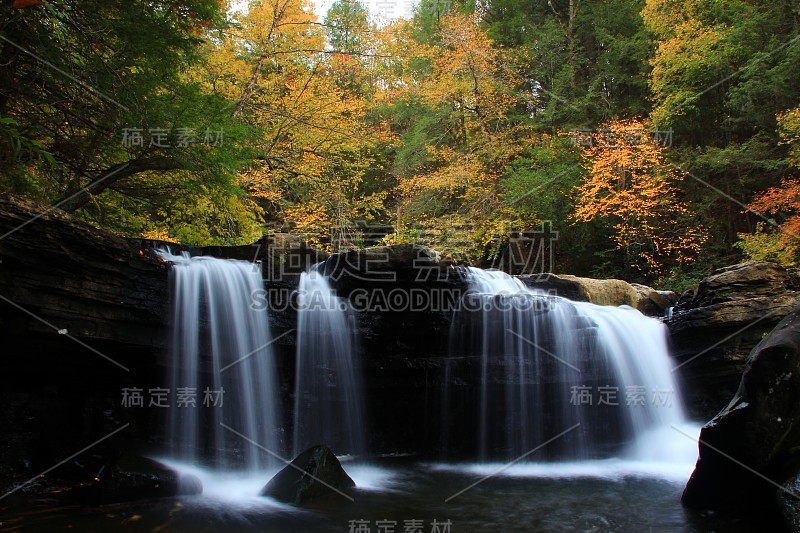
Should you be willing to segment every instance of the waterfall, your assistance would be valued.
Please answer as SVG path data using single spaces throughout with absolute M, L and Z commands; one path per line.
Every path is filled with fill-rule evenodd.
M 346 300 L 337 297 L 323 271 L 324 263 L 320 263 L 301 275 L 298 292 L 298 319 L 294 424 L 294 449 L 295 455 L 312 445 L 324 444 L 338 454 L 361 455 L 365 453 L 361 380 L 355 368 L 355 360 L 357 352 L 351 323 L 353 319 Z
M 175 264 L 171 270 L 173 335 L 172 339 L 171 392 L 173 399 L 168 412 L 170 441 L 174 458 L 191 462 L 210 461 L 214 467 L 242 467 L 253 470 L 272 467 L 275 463 L 269 454 L 281 454 L 279 432 L 280 395 L 276 382 L 267 311 L 255 309 L 252 303 L 253 294 L 264 289 L 259 268 L 253 263 L 204 257 L 177 256 L 163 251 L 162 257 Z M 237 433 L 258 444 L 249 443 Z M 193 407 L 188 401 L 193 398 Z
M 477 361 L 470 372 L 478 379 L 474 430 L 477 455 L 482 461 L 517 458 L 564 431 L 570 430 L 540 450 L 534 458 L 577 460 L 624 455 L 633 458 L 660 460 L 669 452 L 645 436 L 665 430 L 680 437 L 669 426 L 685 424 L 685 419 L 667 348 L 667 329 L 660 321 L 646 317 L 630 307 L 607 307 L 572 301 L 528 289 L 521 281 L 501 272 L 467 268 L 466 273 L 469 291 L 454 319 L 451 334 L 451 354 L 454 359 Z M 452 370 L 449 364 L 446 369 L 446 384 L 452 382 Z M 452 391 L 446 391 L 447 406 L 453 404 Z

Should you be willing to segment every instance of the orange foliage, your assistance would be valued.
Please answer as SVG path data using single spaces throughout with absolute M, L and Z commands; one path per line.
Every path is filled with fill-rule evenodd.
M 14 0 L 12 7 L 14 9 L 23 9 L 32 7 L 43 6 L 44 2 L 41 0 Z
M 783 222 L 778 226 L 779 232 L 778 241 L 782 246 L 797 248 L 800 243 L 800 179 L 790 177 L 783 179 L 779 187 L 773 187 L 760 194 L 747 208 L 762 215 L 784 216 Z M 782 143 L 788 145 L 790 149 L 788 161 L 790 165 L 796 168 L 800 168 L 800 107 L 778 114 L 777 118 Z
M 780 186 L 769 189 L 748 205 L 748 209 L 760 214 L 782 215 L 789 215 L 779 227 L 780 233 L 779 241 L 783 244 L 797 246 L 800 239 L 800 180 L 793 178 L 788 178 L 783 180 Z
M 676 183 L 683 177 L 679 169 L 667 163 L 663 148 L 649 136 L 643 123 L 637 120 L 609 121 L 599 132 L 592 134 L 592 145 L 583 149 L 587 163 L 588 177 L 577 189 L 578 196 L 574 219 L 578 221 L 589 221 L 600 218 L 612 221 L 617 248 L 625 251 L 634 267 L 658 276 L 664 273 L 664 267 L 671 263 L 683 264 L 695 260 L 705 239 L 703 228 L 688 223 L 693 213 L 679 201 Z
M 286 221 L 292 226 L 292 232 L 303 236 L 306 241 L 312 246 L 329 251 L 333 251 L 331 248 L 331 241 L 330 237 L 331 229 L 337 225 L 336 221 L 329 216 L 325 207 L 315 202 L 306 202 L 308 203 L 288 206 L 285 210 Z

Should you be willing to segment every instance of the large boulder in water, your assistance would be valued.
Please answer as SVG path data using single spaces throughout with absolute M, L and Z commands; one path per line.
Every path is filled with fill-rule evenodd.
M 777 486 L 800 473 L 800 306 L 798 306 L 765 338 L 752 351 L 738 391 L 727 407 L 703 428 L 700 437 L 699 458 L 681 499 L 685 505 L 692 508 L 731 511 L 736 513 L 751 512 L 774 506 Z
M 318 445 L 306 450 L 300 454 L 287 466 L 275 475 L 260 492 L 260 496 L 267 496 L 286 503 L 301 505 L 332 497 L 342 497 L 343 492 L 356 487 L 355 483 L 344 470 L 336 457 L 330 449 L 324 446 Z
M 523 283 L 531 289 L 544 291 L 574 301 L 580 301 L 593 303 L 597 305 L 612 306 L 628 305 L 649 316 L 664 316 L 666 310 L 677 302 L 677 295 L 671 291 L 662 291 L 640 284 L 632 284 L 622 280 L 614 279 L 598 279 L 581 277 L 570 275 L 548 274 L 533 274 L 517 276 Z

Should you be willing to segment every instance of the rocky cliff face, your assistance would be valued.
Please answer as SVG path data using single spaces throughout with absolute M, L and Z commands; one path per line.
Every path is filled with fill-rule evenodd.
M 120 405 L 122 387 L 164 387 L 168 357 L 169 323 L 169 267 L 152 250 L 163 243 L 123 239 L 22 199 L 3 194 L 0 199 L 0 323 L 4 346 L 0 364 L 0 456 L 0 477 L 30 477 L 125 424 L 132 426 L 94 450 L 73 474 L 82 476 L 122 449 L 142 450 L 159 444 L 162 422 L 152 409 L 123 409 Z M 463 408 L 465 421 L 444 421 L 438 409 L 443 384 L 448 380 L 468 398 L 470 384 L 458 380 L 474 371 L 477 360 L 448 361 L 453 310 L 467 286 L 461 270 L 429 248 L 406 245 L 352 251 L 331 256 L 309 248 L 292 236 L 276 235 L 250 246 L 191 249 L 192 253 L 260 262 L 274 311 L 269 315 L 274 337 L 286 333 L 276 345 L 283 395 L 292 405 L 296 314 L 290 304 L 301 273 L 322 260 L 338 294 L 349 299 L 356 312 L 367 392 L 373 450 L 435 453 L 440 446 L 437 425 L 444 423 L 468 429 L 470 414 Z M 702 354 L 684 366 L 688 389 L 700 412 L 713 414 L 727 399 L 721 383 L 729 383 L 732 394 L 747 351 L 797 298 L 797 276 L 775 265 L 759 263 L 728 268 L 705 280 L 694 294 L 683 298 L 669 323 L 681 362 Z M 576 300 L 612 305 L 627 304 L 658 317 L 673 303 L 674 295 L 616 280 L 594 280 L 549 274 L 521 278 L 528 286 Z M 756 323 L 735 336 L 750 321 Z
M 480 362 L 478 354 L 452 353 L 453 340 L 450 326 L 468 286 L 465 271 L 433 250 L 424 246 L 398 245 L 390 247 L 376 247 L 331 255 L 327 260 L 325 269 L 339 295 L 348 299 L 356 311 L 362 351 L 372 449 L 387 452 L 405 451 L 432 454 L 447 453 L 447 457 L 474 457 L 476 452 L 472 436 L 477 434 L 476 419 Z M 634 285 L 618 280 L 597 280 L 550 274 L 521 276 L 527 286 L 544 292 L 578 301 L 589 301 L 603 305 L 628 305 L 661 317 L 670 303 L 677 299 L 674 294 Z M 450 396 L 460 398 L 460 405 L 445 412 L 442 405 L 453 400 Z M 498 374 L 505 374 L 499 358 L 496 363 Z M 449 437 L 446 443 L 442 435 L 444 426 Z
M 168 312 L 168 266 L 153 256 L 133 248 L 126 240 L 71 219 L 57 210 L 47 211 L 27 201 L 8 195 L 0 195 L 0 292 L 3 308 L 1 328 L 10 333 L 34 335 L 38 341 L 51 340 L 58 344 L 71 337 L 84 340 L 108 341 L 140 348 L 161 348 L 164 344 L 163 328 Z
M 121 387 L 146 386 L 158 353 L 165 347 L 168 310 L 168 267 L 163 262 L 132 247 L 123 239 L 74 220 L 55 210 L 48 210 L 16 197 L 0 194 L 0 337 L 3 345 L 0 370 L 0 477 L 10 483 L 13 474 L 33 475 L 127 423 L 142 425 L 138 434 L 147 441 L 147 418 L 136 418 L 141 413 L 121 411 L 118 406 Z M 113 442 L 110 449 L 102 445 L 92 450 L 81 464 L 90 468 L 92 453 L 113 450 Z M 68 463 L 63 470 L 66 475 L 78 468 Z
M 338 295 L 349 300 L 357 316 L 358 337 L 361 349 L 370 443 L 370 448 L 382 452 L 418 452 L 436 450 L 440 444 L 437 439 L 440 414 L 434 406 L 442 387 L 444 363 L 449 354 L 449 331 L 453 313 L 466 287 L 462 272 L 430 248 L 410 245 L 400 245 L 391 247 L 378 247 L 335 254 L 326 261 L 325 269 Z
M 670 328 L 674 353 L 693 415 L 708 420 L 724 405 L 735 392 L 751 349 L 784 317 L 800 302 L 800 278 L 796 271 L 790 271 L 774 263 L 752 262 L 735 265 L 718 270 L 703 280 L 694 291 L 688 291 L 682 296 L 667 323 Z

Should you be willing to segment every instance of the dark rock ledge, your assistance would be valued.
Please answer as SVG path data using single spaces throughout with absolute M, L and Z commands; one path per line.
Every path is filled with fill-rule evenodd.
M 790 527 L 797 522 L 800 497 L 796 480 L 800 470 L 800 306 L 798 306 L 763 340 L 752 350 L 738 390 L 728 405 L 701 430 L 699 456 L 695 469 L 684 491 L 682 501 L 686 506 L 694 509 L 720 511 L 737 515 L 767 513 L 777 515 L 776 508 L 779 502 Z
M 737 388 L 752 348 L 800 302 L 800 277 L 796 271 L 786 269 L 778 264 L 765 262 L 751 262 L 731 266 L 718 270 L 700 282 L 697 288 L 682 295 L 667 323 L 671 333 L 673 355 L 681 366 L 679 374 L 684 380 L 684 391 L 693 417 L 707 420 L 716 414 L 721 406 L 726 404 Z

